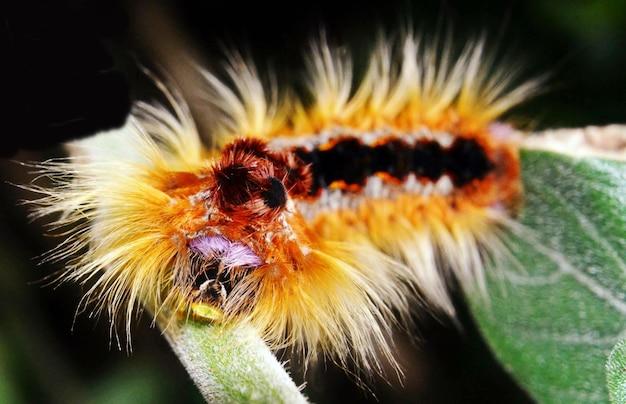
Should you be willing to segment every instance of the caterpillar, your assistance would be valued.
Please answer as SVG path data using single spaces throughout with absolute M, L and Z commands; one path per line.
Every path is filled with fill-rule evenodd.
M 392 326 L 404 320 L 415 305 L 425 305 L 454 316 L 447 285 L 453 276 L 466 290 L 486 294 L 484 262 L 503 248 L 499 231 L 518 209 L 522 194 L 517 142 L 510 125 L 498 120 L 503 114 L 539 90 L 538 80 L 515 85 L 514 73 L 498 67 L 485 52 L 484 40 L 471 42 L 455 57 L 451 46 L 425 45 L 411 34 L 398 42 L 380 41 L 372 53 L 366 71 L 357 84 L 353 83 L 354 70 L 348 54 L 321 41 L 312 45 L 307 59 L 306 98 L 265 85 L 253 64 L 236 55 L 226 61 L 225 78 L 203 71 L 213 124 L 208 133 L 199 133 L 186 103 L 176 91 L 157 81 L 170 105 L 139 102 L 124 128 L 74 144 L 75 157 L 38 163 L 41 175 L 52 179 L 53 186 L 30 186 L 43 196 L 34 201 L 36 217 L 58 215 L 51 225 L 66 230 L 67 237 L 47 258 L 69 261 L 59 280 L 89 285 L 79 307 L 108 313 L 114 325 L 122 317 L 129 334 L 132 316 L 143 306 L 166 328 L 188 317 L 227 324 L 250 323 L 273 349 L 289 347 L 303 352 L 307 360 L 326 355 L 344 365 L 354 358 L 367 370 L 379 367 L 378 354 L 394 361 L 390 338 Z

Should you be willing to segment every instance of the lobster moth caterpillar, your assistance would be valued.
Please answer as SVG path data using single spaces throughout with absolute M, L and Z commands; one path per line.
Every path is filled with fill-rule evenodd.
M 378 368 L 377 353 L 394 362 L 389 340 L 391 327 L 422 301 L 443 312 L 454 314 L 446 284 L 454 276 L 464 288 L 485 292 L 484 260 L 502 248 L 498 229 L 515 213 L 521 194 L 517 145 L 509 127 L 496 119 L 537 90 L 537 81 L 514 86 L 507 71 L 495 69 L 484 55 L 482 42 L 471 43 L 455 58 L 449 48 L 423 47 L 411 36 L 397 44 L 381 42 L 373 52 L 365 75 L 355 87 L 350 59 L 324 43 L 312 46 L 308 63 L 309 103 L 264 86 L 253 65 L 233 56 L 226 65 L 227 80 L 204 71 L 214 127 L 201 137 L 210 139 L 211 147 L 203 144 L 186 105 L 176 93 L 159 83 L 171 106 L 138 103 L 125 128 L 72 145 L 78 152 L 73 158 L 39 163 L 42 174 L 52 179 L 53 187 L 31 186 L 43 196 L 36 201 L 36 216 L 58 215 L 53 225 L 67 230 L 68 237 L 48 258 L 69 260 L 59 279 L 88 285 L 80 308 L 107 312 L 114 324 L 122 317 L 129 333 L 131 319 L 139 307 L 146 307 L 165 330 L 190 317 L 229 324 L 250 323 L 272 348 L 290 347 L 303 352 L 308 360 L 324 354 L 344 365 L 354 358 L 367 370 Z

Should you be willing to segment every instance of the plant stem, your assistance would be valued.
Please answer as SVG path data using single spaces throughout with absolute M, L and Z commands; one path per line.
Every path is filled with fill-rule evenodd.
M 306 403 L 307 401 L 286 371 L 255 331 L 244 325 L 233 327 L 201 323 L 189 320 L 173 333 L 167 334 L 167 339 L 204 397 L 208 402 L 227 403 L 253 402 L 258 403 Z

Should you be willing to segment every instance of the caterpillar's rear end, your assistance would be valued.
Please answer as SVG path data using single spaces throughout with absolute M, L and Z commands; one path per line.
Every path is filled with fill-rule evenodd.
M 352 357 L 369 369 L 377 367 L 376 351 L 392 359 L 389 330 L 420 301 L 453 315 L 447 284 L 453 276 L 465 289 L 485 293 L 484 263 L 502 248 L 498 230 L 515 212 L 521 197 L 517 148 L 511 127 L 496 119 L 536 90 L 534 82 L 512 88 L 509 74 L 485 63 L 482 43 L 470 45 L 454 60 L 449 49 L 421 48 L 412 36 L 395 48 L 384 42 L 376 48 L 361 84 L 353 89 L 351 61 L 326 45 L 312 46 L 308 80 L 312 101 L 308 105 L 293 97 L 278 97 L 275 89 L 265 89 L 253 67 L 235 56 L 227 66 L 230 84 L 205 72 L 212 110 L 219 118 L 208 135 L 216 146 L 204 147 L 184 103 L 166 90 L 173 110 L 140 103 L 123 131 L 84 142 L 82 159 L 41 164 L 42 169 L 57 181 L 57 188 L 32 187 L 45 195 L 38 202 L 38 214 L 62 213 L 58 224 L 76 226 L 71 236 L 52 257 L 76 256 L 62 277 L 92 283 L 85 297 L 115 318 L 122 308 L 128 322 L 138 304 L 144 304 L 165 327 L 191 316 L 208 321 L 251 323 L 272 347 L 297 347 L 313 359 L 319 352 L 346 364 Z M 116 142 L 120 150 L 99 147 L 99 139 Z

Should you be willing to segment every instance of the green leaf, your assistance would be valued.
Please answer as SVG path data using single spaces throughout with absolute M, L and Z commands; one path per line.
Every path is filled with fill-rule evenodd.
M 227 327 L 192 321 L 188 321 L 173 335 L 167 335 L 170 344 L 207 401 L 221 403 L 306 403 L 307 401 L 282 366 L 264 343 L 251 328 L 244 325 L 236 327 Z
M 614 348 L 607 361 L 606 368 L 607 385 L 608 387 L 611 403 L 616 404 L 626 404 L 626 340 L 621 340 Z
M 575 158 L 550 152 L 524 151 L 522 155 L 522 172 L 525 191 L 525 201 L 519 224 L 508 242 L 513 256 L 501 261 L 490 272 L 490 305 L 477 298 L 470 298 L 472 310 L 484 335 L 499 359 L 539 402 L 597 403 L 608 402 L 604 365 L 611 348 L 626 335 L 626 165 L 622 162 L 588 158 Z

